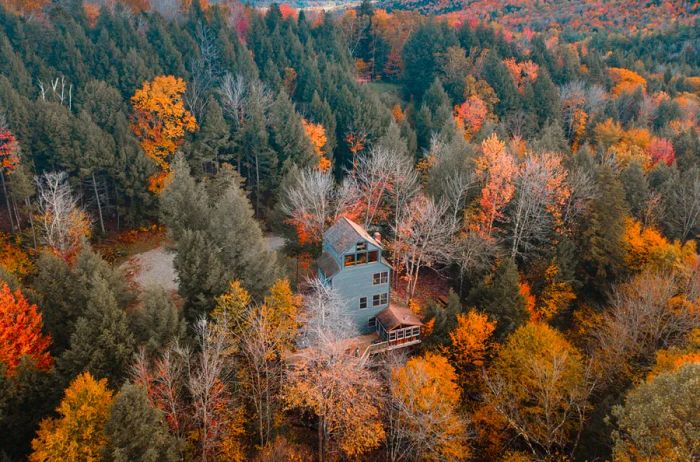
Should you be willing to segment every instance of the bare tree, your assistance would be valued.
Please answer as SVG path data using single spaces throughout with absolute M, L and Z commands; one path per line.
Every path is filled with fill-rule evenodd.
M 445 202 L 436 202 L 423 194 L 418 194 L 411 202 L 407 208 L 407 212 L 402 218 L 395 230 L 396 240 L 393 246 L 394 256 L 403 268 L 408 280 L 407 286 L 409 298 L 414 296 L 421 269 L 432 266 L 438 263 L 448 261 L 453 252 L 451 246 L 454 242 L 453 238 L 458 228 L 457 224 L 448 212 L 449 205 Z
M 37 188 L 39 216 L 39 224 L 43 242 L 47 245 L 56 249 L 65 254 L 70 250 L 77 247 L 84 236 L 89 235 L 90 229 L 90 222 L 86 214 L 78 205 L 78 201 L 72 194 L 65 172 L 57 173 L 46 173 L 39 177 L 34 177 Z
M 674 172 L 672 179 L 668 182 L 664 192 L 665 205 L 666 211 L 665 216 L 666 226 L 684 241 L 691 237 L 700 225 L 700 170 L 696 168 L 692 168 L 687 171 L 682 173 Z
M 611 306 L 606 310 L 592 332 L 593 355 L 600 370 L 603 382 L 608 385 L 632 377 L 634 373 L 649 365 L 657 349 L 675 345 L 684 340 L 687 333 L 700 326 L 700 312 L 693 307 L 698 301 L 698 273 L 694 271 L 688 276 L 648 272 L 638 275 L 629 282 L 616 287 L 613 292 Z
M 240 429 L 236 417 L 238 412 L 235 406 L 228 382 L 229 370 L 226 366 L 226 354 L 227 342 L 221 331 L 213 328 L 204 318 L 193 325 L 195 345 L 191 348 L 176 344 L 167 349 L 151 366 L 142 353 L 133 370 L 134 379 L 145 386 L 153 403 L 164 412 L 171 429 L 183 442 L 192 435 L 196 436 L 196 459 L 203 462 L 218 460 L 219 455 L 224 449 L 229 452 L 240 449 L 235 438 Z
M 570 193 L 562 208 L 562 220 L 566 229 L 571 229 L 577 218 L 583 215 L 592 201 L 596 198 L 598 193 L 594 178 L 591 173 L 580 167 L 575 167 L 568 171 L 567 179 L 567 183 Z
M 302 315 L 303 332 L 300 341 L 302 347 L 316 347 L 328 350 L 339 348 L 340 340 L 352 337 L 358 333 L 356 327 L 346 309 L 346 302 L 338 292 L 318 278 L 309 280 L 310 291 L 304 300 L 305 311 Z
M 208 96 L 211 90 L 217 83 L 220 77 L 220 58 L 215 35 L 213 31 L 207 26 L 200 22 L 196 28 L 196 37 L 200 55 L 190 61 L 190 70 L 191 78 L 184 96 L 184 101 L 188 108 L 195 116 L 197 120 L 201 120 L 204 115 L 208 101 Z
M 295 227 L 302 242 L 320 242 L 323 232 L 349 210 L 357 206 L 359 198 L 358 189 L 352 181 L 347 181 L 338 187 L 331 173 L 320 171 L 314 168 L 308 168 L 294 173 L 291 180 L 282 188 L 279 208 L 288 218 L 288 223 Z
M 528 155 L 521 165 L 516 178 L 516 194 L 511 204 L 509 217 L 511 226 L 509 236 L 511 243 L 511 257 L 522 256 L 529 256 L 531 252 L 537 245 L 545 242 L 549 233 L 560 217 L 560 206 L 566 203 L 570 193 L 565 182 L 567 173 L 556 154 L 552 153 Z

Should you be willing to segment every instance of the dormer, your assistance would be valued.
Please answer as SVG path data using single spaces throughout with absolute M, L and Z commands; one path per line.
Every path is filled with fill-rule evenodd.
M 318 261 L 320 269 L 326 279 L 330 278 L 343 268 L 353 267 L 381 261 L 383 249 L 380 236 L 376 232 L 374 237 L 369 235 L 360 225 L 344 217 L 339 220 L 324 233 L 322 254 Z

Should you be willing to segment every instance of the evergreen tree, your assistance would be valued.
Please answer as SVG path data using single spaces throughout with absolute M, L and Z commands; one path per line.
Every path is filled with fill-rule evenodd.
M 518 110 L 521 106 L 520 96 L 513 80 L 508 70 L 495 52 L 491 51 L 487 55 L 483 65 L 483 75 L 488 84 L 494 89 L 499 99 L 495 109 L 498 116 L 503 117 L 510 112 Z
M 221 107 L 213 97 L 210 97 L 206 107 L 206 113 L 200 129 L 195 136 L 195 139 L 191 146 L 191 154 L 187 156 L 188 161 L 196 176 L 200 176 L 204 172 L 210 172 L 215 170 L 218 163 L 224 160 L 230 160 L 233 149 L 233 143 L 230 137 L 230 132 L 229 127 L 225 120 Z
M 559 121 L 561 112 L 559 93 L 546 70 L 540 70 L 532 86 L 533 94 L 532 106 L 537 117 L 539 128 L 544 127 L 547 122 L 553 123 Z
M 81 372 L 88 371 L 94 376 L 105 378 L 114 386 L 120 385 L 132 362 L 135 349 L 135 343 L 126 314 L 118 305 L 116 297 L 107 280 L 95 274 L 87 301 L 85 314 L 79 318 L 71 338 L 69 349 L 64 352 L 58 361 L 58 367 L 67 382 Z
M 105 435 L 107 439 L 107 444 L 103 452 L 105 462 L 177 462 L 180 458 L 177 449 L 177 440 L 170 434 L 162 412 L 151 405 L 145 389 L 141 386 L 126 382 L 114 399 L 110 415 L 105 427 Z
M 479 284 L 472 289 L 468 297 L 469 304 L 486 313 L 497 322 L 495 334 L 502 339 L 521 325 L 529 318 L 525 305 L 525 300 L 520 291 L 518 272 L 515 263 L 510 259 L 505 259 L 498 265 L 493 274 L 488 276 Z
M 144 292 L 142 304 L 131 318 L 133 331 L 139 344 L 143 346 L 147 355 L 152 356 L 162 351 L 172 343 L 185 338 L 186 328 L 180 311 L 175 305 L 169 294 L 164 289 L 157 287 L 150 287 Z
M 273 103 L 270 112 L 271 147 L 276 151 L 280 163 L 285 171 L 293 164 L 301 168 L 312 165 L 315 155 L 311 143 L 302 126 L 300 117 L 295 110 L 294 105 L 283 89 L 277 96 Z
M 621 183 L 608 165 L 599 165 L 595 173 L 599 193 L 592 202 L 588 215 L 582 224 L 582 228 L 579 234 L 579 251 L 582 258 L 583 279 L 593 295 L 601 297 L 608 289 L 610 284 L 620 276 L 624 268 L 624 253 L 621 241 L 624 230 L 624 222 L 627 207 L 624 197 L 624 190 Z

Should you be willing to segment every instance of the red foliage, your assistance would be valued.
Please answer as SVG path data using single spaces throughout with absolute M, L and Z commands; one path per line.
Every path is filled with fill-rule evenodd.
M 295 20 L 297 19 L 298 15 L 298 11 L 294 8 L 288 4 L 284 3 L 283 3 L 279 5 L 280 12 L 282 16 L 284 19 L 291 18 Z
M 488 114 L 488 108 L 482 99 L 472 94 L 462 105 L 455 106 L 454 115 L 455 121 L 457 125 L 463 132 L 465 139 L 468 140 L 480 130 Z
M 11 172 L 15 170 L 19 163 L 19 145 L 14 135 L 9 130 L 5 129 L 0 131 L 0 168 L 8 172 Z
M 662 162 L 668 165 L 672 165 L 675 159 L 675 151 L 671 142 L 667 139 L 654 137 L 651 141 L 648 150 L 654 165 L 660 162 Z
M 13 294 L 7 284 L 3 283 L 0 289 L 0 361 L 7 366 L 7 372 L 9 376 L 13 375 L 23 356 L 28 356 L 32 358 L 39 369 L 47 369 L 51 367 L 53 361 L 48 351 L 51 341 L 50 336 L 42 334 L 42 316 L 38 311 L 36 305 L 30 305 L 19 290 Z

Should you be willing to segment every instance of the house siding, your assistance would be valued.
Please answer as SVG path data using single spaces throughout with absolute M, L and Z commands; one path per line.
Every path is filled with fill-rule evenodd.
M 379 258 L 377 262 L 367 263 L 344 267 L 344 254 L 353 254 L 355 249 L 354 245 L 347 249 L 342 254 L 338 254 L 329 243 L 324 241 L 323 250 L 331 255 L 336 261 L 340 269 L 337 274 L 328 279 L 319 269 L 319 275 L 345 300 L 347 313 L 352 319 L 358 330 L 362 333 L 374 332 L 374 328 L 368 325 L 370 319 L 374 317 L 388 306 L 390 298 L 390 280 L 391 268 L 381 257 L 382 249 L 366 241 L 368 251 L 379 251 Z M 386 283 L 373 285 L 373 274 L 382 272 L 389 272 Z M 372 305 L 374 295 L 379 295 L 387 293 L 387 302 L 376 306 Z M 360 308 L 360 300 L 363 296 L 367 298 L 367 308 Z

